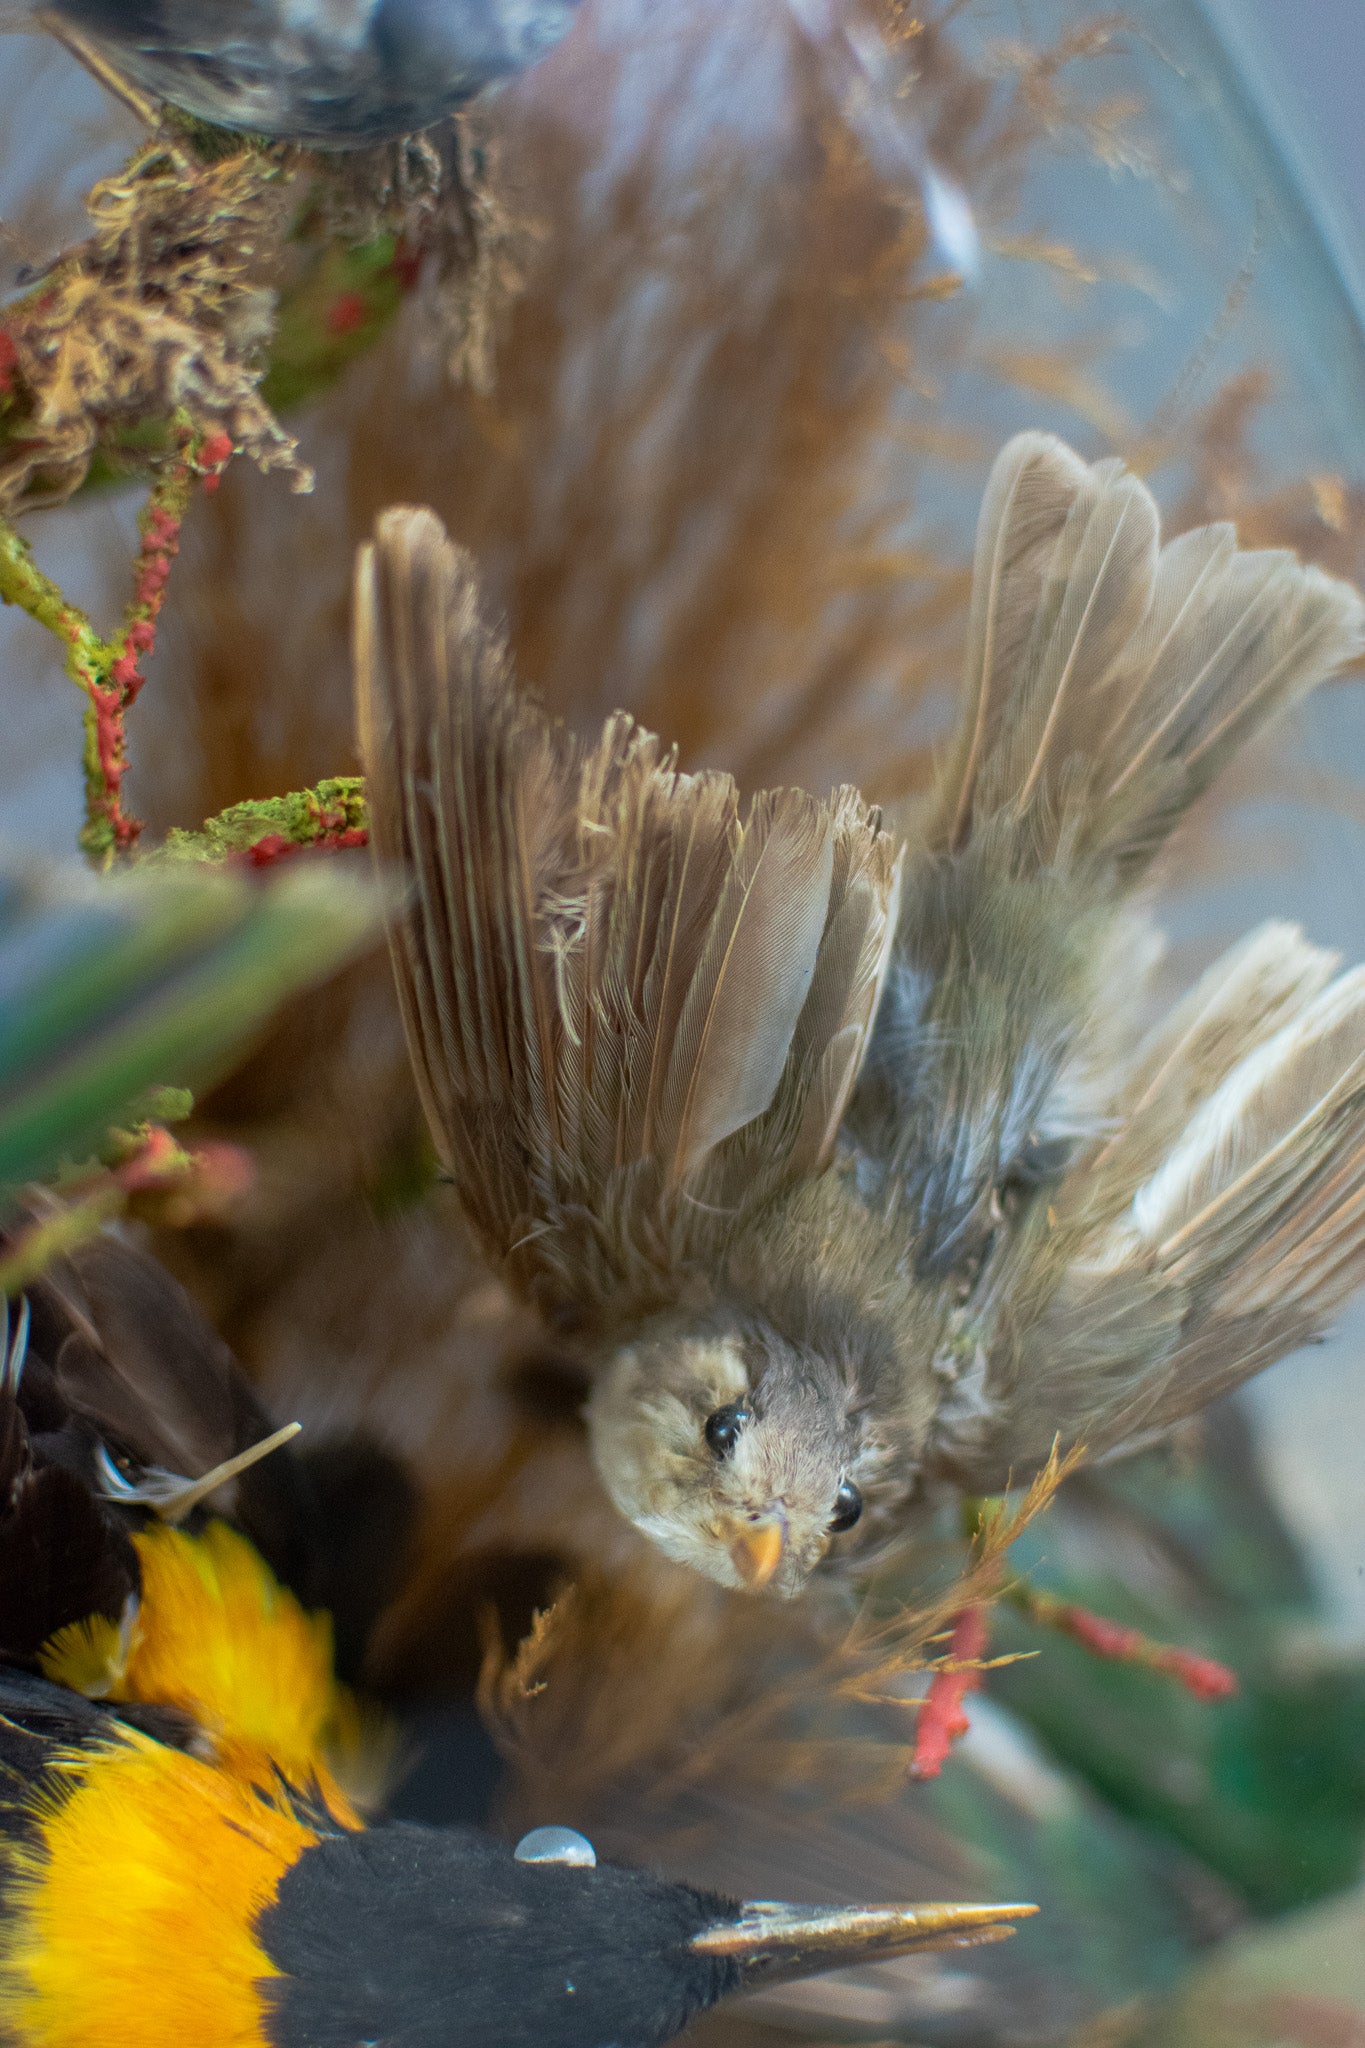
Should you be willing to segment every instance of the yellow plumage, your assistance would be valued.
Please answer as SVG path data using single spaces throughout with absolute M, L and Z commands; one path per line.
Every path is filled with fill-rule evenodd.
M 277 1773 L 299 1788 L 317 1788 L 342 1819 L 353 1818 L 332 1777 L 330 1761 L 356 1741 L 357 1713 L 351 1694 L 334 1679 L 331 1625 L 327 1615 L 309 1615 L 277 1580 L 249 1542 L 225 1523 L 212 1521 L 200 1535 L 155 1525 L 133 1536 L 142 1572 L 142 1600 L 125 1650 L 112 1623 L 93 1633 L 87 1622 L 62 1631 L 46 1648 L 41 1663 L 46 1677 L 91 1696 L 178 1708 L 192 1716 L 213 1743 L 216 1762 L 252 1782 L 269 1784 Z
M 38 1665 L 46 1677 L 91 1699 L 106 1699 L 125 1674 L 137 1616 L 131 1605 L 120 1622 L 102 1614 L 94 1614 L 71 1623 L 56 1631 L 40 1649 Z
M 136 1534 L 143 1594 L 130 1628 L 96 1617 L 60 1631 L 41 1655 L 45 1676 L 89 1695 L 180 1709 L 203 1728 L 210 1754 L 189 1754 L 112 1723 L 107 1745 L 56 1753 L 28 1803 L 35 1831 L 6 1850 L 4 1923 L 0 1930 L 0 2030 L 35 2048 L 265 2048 L 263 1982 L 276 1972 L 253 1930 L 284 1874 L 319 1835 L 294 1809 L 290 1788 L 322 1803 L 343 1827 L 360 1824 L 332 1777 L 329 1756 L 355 1739 L 358 1721 L 351 1695 L 333 1679 L 330 1621 L 307 1614 L 243 1537 L 221 1522 L 194 1536 L 157 1525 Z
M 28 2048 L 266 2048 L 260 1982 L 278 1973 L 252 1931 L 286 1871 L 318 1837 L 281 1802 L 202 1760 L 134 1735 L 101 1751 L 59 1757 L 54 1768 L 76 1780 L 70 1793 L 45 1803 L 38 1844 L 14 1850 L 0 1941 L 0 2026 Z

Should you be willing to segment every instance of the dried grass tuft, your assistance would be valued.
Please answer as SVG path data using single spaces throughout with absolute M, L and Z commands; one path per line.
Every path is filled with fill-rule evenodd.
M 273 279 L 292 208 L 292 178 L 278 154 L 244 150 L 205 164 L 172 143 L 154 142 L 137 151 L 124 171 L 95 185 L 88 200 L 95 231 L 56 261 L 33 289 L 3 312 L 10 411 L 0 443 L 0 508 L 36 491 L 49 500 L 65 499 L 83 482 L 98 448 L 131 448 L 181 414 L 196 438 L 223 433 L 265 470 L 285 470 L 301 490 L 310 482 L 293 438 L 280 427 L 258 392 L 273 315 Z

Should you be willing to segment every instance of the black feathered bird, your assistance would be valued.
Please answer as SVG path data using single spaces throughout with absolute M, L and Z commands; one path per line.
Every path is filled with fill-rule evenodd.
M 184 1717 L 142 1708 L 135 1720 L 32 1675 L 0 1670 L 0 2029 L 33 2048 L 97 2048 L 114 2030 L 153 2048 L 348 2048 L 379 2039 L 395 2048 L 598 2048 L 658 2048 L 698 2013 L 735 1991 L 848 1963 L 1001 1938 L 1026 1907 L 818 1908 L 747 1904 L 621 1867 L 598 1864 L 581 1836 L 543 1850 L 529 1837 L 516 1852 L 474 1831 L 394 1823 L 365 1829 L 335 1790 L 281 1780 L 254 1784 L 214 1748 L 223 1740 Z
M 306 1604 L 335 1614 L 348 1668 L 357 1667 L 371 1623 L 398 1583 L 416 1499 L 411 1482 L 390 1454 L 362 1439 L 300 1451 L 295 1424 L 277 1430 L 228 1348 L 181 1286 L 153 1259 L 112 1233 L 103 1232 L 54 1261 L 18 1304 L 0 1308 L 4 1364 L 0 1379 L 0 1659 L 30 1664 L 56 1631 L 93 1615 L 122 1626 L 141 1585 L 132 1533 L 151 1519 L 178 1526 L 210 1507 L 242 1529 L 276 1575 Z M 368 1560 L 363 1582 L 338 1565 L 359 1546 Z
M 170 1476 L 156 1459 L 199 1468 L 222 1443 L 253 1436 L 263 1419 L 231 1359 L 166 1275 L 110 1238 L 86 1247 L 13 1318 L 0 1379 L 0 2032 L 33 2048 L 97 2048 L 114 2029 L 154 2048 L 352 2048 L 360 2040 L 423 2048 L 446 2042 L 652 2048 L 732 1990 L 857 1959 L 1000 1938 L 1019 1909 L 965 1906 L 853 1909 L 753 1907 L 627 1869 L 598 1865 L 581 1837 L 528 1838 L 516 1852 L 469 1830 L 366 1824 L 342 1784 L 364 1750 L 364 1719 L 333 1675 L 328 1619 L 306 1613 L 240 1531 L 219 1520 L 186 1532 L 158 1519 L 205 1488 Z M 235 1483 L 235 1514 L 278 1529 L 299 1507 L 308 1539 L 306 1475 L 277 1451 L 274 1496 L 262 1492 L 269 1461 L 205 1475 L 218 1499 Z

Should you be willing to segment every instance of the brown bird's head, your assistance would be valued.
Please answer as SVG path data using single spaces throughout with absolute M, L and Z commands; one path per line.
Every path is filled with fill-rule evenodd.
M 824 1353 L 790 1342 L 762 1320 L 717 1315 L 712 1321 L 659 1320 L 615 1352 L 598 1380 L 587 1412 L 595 1461 L 616 1507 L 667 1554 L 725 1586 L 793 1597 L 833 1543 L 860 1521 L 864 1486 L 883 1461 L 852 1378 Z

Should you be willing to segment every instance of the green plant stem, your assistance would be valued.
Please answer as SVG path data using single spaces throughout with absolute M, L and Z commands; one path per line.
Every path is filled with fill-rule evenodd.
M 172 829 L 164 845 L 146 856 L 151 863 L 217 862 L 232 858 L 262 867 L 307 848 L 342 848 L 367 843 L 368 816 L 363 779 L 356 776 L 328 777 L 313 788 L 274 798 L 244 801 L 229 807 L 198 830 Z
M 126 1197 L 113 1179 L 70 1206 L 29 1226 L 12 1238 L 4 1256 L 0 1258 L 0 1298 L 17 1296 L 56 1260 L 96 1236 L 104 1224 L 120 1213 L 126 1204 Z
M 134 587 L 118 632 L 109 640 L 97 635 L 88 618 L 36 564 L 29 544 L 11 523 L 0 517 L 0 601 L 16 605 L 65 644 L 65 671 L 85 694 L 83 759 L 86 821 L 78 838 L 91 864 L 104 870 L 135 845 L 142 826 L 123 804 L 123 783 L 127 768 L 125 717 L 143 684 L 139 663 L 154 646 L 156 625 L 190 494 L 201 473 L 199 448 L 182 432 L 180 451 L 157 478 L 139 519 L 140 547 L 134 566 Z M 213 452 L 215 465 L 223 451 Z

